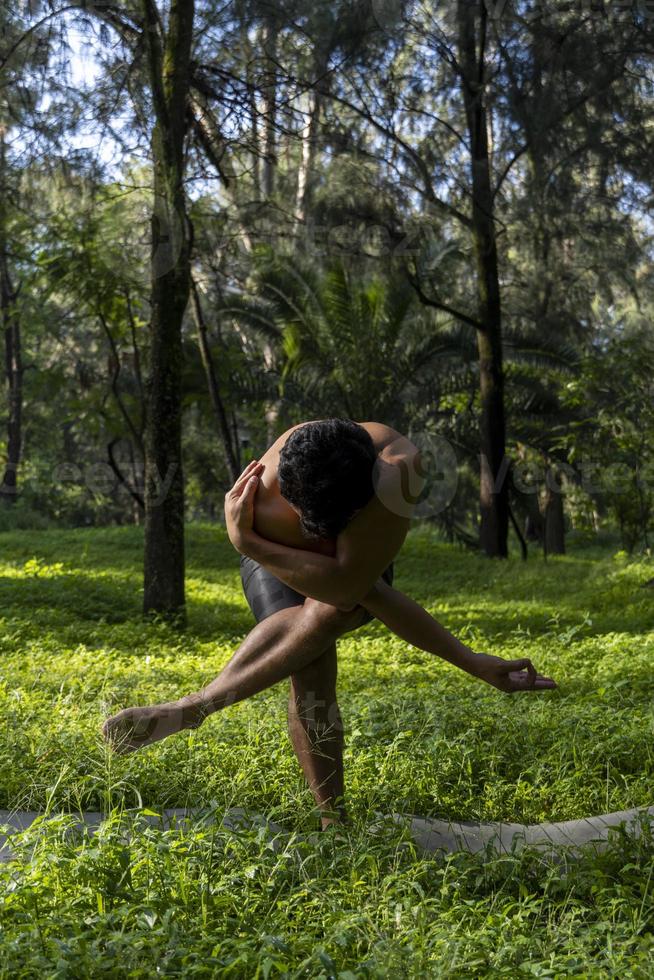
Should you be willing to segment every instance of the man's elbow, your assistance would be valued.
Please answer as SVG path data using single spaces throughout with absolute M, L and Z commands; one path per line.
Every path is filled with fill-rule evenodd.
M 358 587 L 345 590 L 340 592 L 335 603 L 336 607 L 343 612 L 352 612 L 357 606 L 361 605 L 365 598 L 370 592 L 370 587 L 366 586 L 365 588 Z
M 329 600 L 330 604 L 336 607 L 340 612 L 351 612 L 360 603 L 360 599 L 358 595 L 358 590 L 349 589 L 345 589 L 341 587 L 333 592 Z
M 340 566 L 334 580 L 334 596 L 333 603 L 340 611 L 350 612 L 363 603 L 366 597 L 375 586 L 376 579 L 371 579 L 369 574 L 364 574 L 362 570 L 348 567 L 348 563 L 343 562 Z

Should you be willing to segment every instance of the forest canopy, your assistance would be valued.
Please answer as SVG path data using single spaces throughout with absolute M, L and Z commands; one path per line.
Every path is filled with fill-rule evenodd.
M 613 528 L 628 551 L 650 547 L 654 507 L 652 184 L 654 12 L 647 3 L 350 2 L 341 4 L 130 0 L 46 1 L 5 6 L 0 14 L 0 297 L 5 349 L 5 384 L 0 408 L 1 528 L 146 523 L 146 609 L 183 606 L 184 520 L 222 518 L 222 496 L 244 466 L 289 426 L 308 418 L 378 419 L 414 438 L 427 462 L 429 485 L 420 514 L 450 538 L 502 558 L 511 546 L 562 552 L 569 531 L 587 536 Z

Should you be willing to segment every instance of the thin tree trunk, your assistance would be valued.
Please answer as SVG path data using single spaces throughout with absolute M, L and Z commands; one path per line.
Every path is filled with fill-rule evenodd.
M 246 79 L 248 87 L 248 105 L 251 123 L 251 136 L 250 140 L 251 148 L 253 198 L 257 201 L 261 200 L 261 154 L 259 128 L 259 114 L 256 99 L 256 87 L 254 83 L 252 68 L 253 54 L 247 33 L 247 28 L 245 24 L 242 33 L 242 40 L 246 61 Z
M 266 438 L 269 445 L 273 443 L 279 435 L 277 427 L 281 409 L 281 399 L 279 398 L 264 402 L 264 416 L 266 424 Z M 263 358 L 266 371 L 271 372 L 274 370 L 274 365 L 275 361 L 273 347 L 266 341 L 263 347 Z
M 522 559 L 526 561 L 528 557 L 528 546 L 525 538 L 521 530 L 518 522 L 511 507 L 509 505 L 509 517 L 519 541 Z
M 0 498 L 10 503 L 16 501 L 18 468 L 21 460 L 23 392 L 23 371 L 20 320 L 17 304 L 17 293 L 13 286 L 9 266 L 7 234 L 7 213 L 6 166 L 4 134 L 0 128 L 0 306 L 4 339 L 7 392 L 7 458 L 0 490 Z
M 145 24 L 144 36 L 155 118 L 152 140 L 154 175 L 154 211 L 152 217 L 150 356 L 150 371 L 146 387 L 147 405 L 145 435 L 145 523 L 144 610 L 182 618 L 185 603 L 184 492 L 182 461 L 182 323 L 190 292 L 190 239 L 183 185 L 186 110 L 190 76 L 190 60 L 194 12 L 194 0 L 172 0 L 165 37 L 154 0 L 142 0 Z
M 263 191 L 266 198 L 270 198 L 274 194 L 277 157 L 276 136 L 277 94 L 276 72 L 277 44 L 277 29 L 272 17 L 268 17 L 264 30 L 263 45 L 265 64 L 265 83 L 263 87 L 264 102 Z
M 146 410 L 144 385 L 141 367 L 141 353 L 139 347 L 137 338 L 136 323 L 133 311 L 130 294 L 127 290 L 125 294 L 131 335 L 133 368 L 139 395 L 139 413 L 138 428 L 139 438 L 138 443 L 141 455 L 143 457 L 143 436 L 145 424 L 145 418 Z
M 542 544 L 544 533 L 544 520 L 540 508 L 537 493 L 526 493 L 522 495 L 525 502 L 527 513 L 527 518 L 525 524 L 525 536 L 530 541 Z
M 462 86 L 471 156 L 473 246 L 475 257 L 480 328 L 477 332 L 480 379 L 480 510 L 481 514 L 480 545 L 488 556 L 505 558 L 508 554 L 508 482 L 506 478 L 504 392 L 501 304 L 486 112 L 484 104 L 484 73 L 486 30 L 486 7 L 484 1 L 458 0 L 459 60 L 462 71 Z M 477 13 L 479 17 L 479 38 L 476 34 Z
M 142 497 L 138 491 L 136 483 L 132 486 L 121 469 L 115 454 L 115 447 L 122 441 L 120 437 L 116 437 L 107 444 L 107 457 L 108 463 L 121 486 L 123 486 L 130 496 L 135 507 L 142 509 L 144 505 Z M 133 448 L 131 440 L 127 440 L 131 452 L 132 473 L 134 477 L 134 459 Z
M 308 93 L 309 101 L 308 114 L 301 132 L 301 149 L 297 180 L 296 199 L 296 220 L 300 223 L 304 223 L 310 206 L 313 186 L 313 169 L 317 151 L 317 143 L 322 103 L 322 89 L 317 85 Z M 316 57 L 314 67 L 314 77 L 319 81 L 326 67 L 323 60 Z
M 312 92 L 309 97 L 310 103 L 308 118 L 302 130 L 301 139 L 301 151 L 298 169 L 296 200 L 296 219 L 301 225 L 305 222 L 310 199 L 311 185 L 311 178 L 316 152 L 316 141 L 321 106 L 320 97 L 317 92 Z
M 132 475 L 132 480 L 134 488 L 138 491 L 141 486 L 142 474 L 142 457 L 137 465 L 137 459 L 131 439 L 128 444 L 129 448 L 130 464 Z M 143 501 L 141 496 L 141 503 L 135 499 L 132 494 L 132 505 L 133 523 L 137 525 L 141 524 L 141 518 L 143 507 Z
M 231 428 L 231 433 L 233 444 L 236 448 L 237 456 L 239 463 L 239 468 L 241 468 L 241 444 L 239 434 L 237 419 L 234 411 L 232 409 L 230 422 Z
M 122 367 L 118 348 L 105 316 L 99 311 L 98 318 L 109 345 L 111 357 L 110 362 L 111 374 L 110 385 L 113 396 L 128 431 L 141 452 L 143 452 L 143 446 L 142 433 L 132 419 L 120 393 L 119 386 L 119 380 Z
M 238 448 L 233 442 L 226 413 L 220 393 L 214 362 L 208 338 L 206 325 L 195 280 L 191 279 L 191 301 L 198 338 L 198 343 L 207 380 L 207 384 L 225 454 L 225 460 L 232 483 L 236 481 L 241 472 Z
M 544 549 L 546 554 L 565 554 L 565 529 L 563 497 L 560 487 L 561 473 L 553 467 L 548 470 L 543 505 L 544 531 Z
M 16 500 L 18 470 L 21 459 L 22 437 L 23 379 L 20 320 L 16 305 L 16 300 L 6 268 L 6 252 L 0 261 L 2 268 L 0 272 L 0 304 L 2 308 L 2 319 L 4 331 L 8 411 L 7 424 L 7 460 L 0 490 L 0 496 L 9 503 Z

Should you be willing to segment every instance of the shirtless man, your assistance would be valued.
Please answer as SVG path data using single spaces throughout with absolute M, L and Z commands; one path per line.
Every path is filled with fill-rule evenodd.
M 398 432 L 380 423 L 330 419 L 304 423 L 285 432 L 258 461 L 252 461 L 225 497 L 225 518 L 230 541 L 241 554 L 241 576 L 246 597 L 257 623 L 216 679 L 200 691 L 161 705 L 126 709 L 104 722 L 104 736 L 120 751 L 131 751 L 186 728 L 197 728 L 209 714 L 291 677 L 288 718 L 291 741 L 319 809 L 323 827 L 345 817 L 343 797 L 343 728 L 336 696 L 337 638 L 376 617 L 407 642 L 442 658 L 505 692 L 556 688 L 555 681 L 539 675 L 529 660 L 508 661 L 468 649 L 411 599 L 392 588 L 392 563 L 404 540 L 410 524 L 411 505 L 417 498 L 415 482 L 420 473 L 418 449 Z

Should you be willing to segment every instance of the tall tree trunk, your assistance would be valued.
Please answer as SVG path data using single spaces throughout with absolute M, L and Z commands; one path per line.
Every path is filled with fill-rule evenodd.
M 296 219 L 301 225 L 305 222 L 310 201 L 312 185 L 312 174 L 317 146 L 317 137 L 321 106 L 321 98 L 318 91 L 314 90 L 309 95 L 309 105 L 307 118 L 301 132 L 301 144 L 300 159 L 298 169 L 296 197 Z
M 240 459 L 238 443 L 234 443 L 225 409 L 220 393 L 217 376 L 209 343 L 206 325 L 196 284 L 192 278 L 191 283 L 191 296 L 192 306 L 198 337 L 198 343 L 205 372 L 209 393 L 224 451 L 226 465 L 233 484 L 241 473 Z
M 20 321 L 17 303 L 17 294 L 13 286 L 10 272 L 8 251 L 7 204 L 9 197 L 6 184 L 6 164 L 4 132 L 0 127 L 0 307 L 4 337 L 5 359 L 5 371 L 7 387 L 7 458 L 0 490 L 0 498 L 10 503 L 15 502 L 17 489 L 17 475 L 21 457 L 22 434 L 23 372 Z
M 142 0 L 145 26 L 144 36 L 155 118 L 152 139 L 154 178 L 154 208 L 152 219 L 150 354 L 150 371 L 146 386 L 145 469 L 145 522 L 144 611 L 182 617 L 185 602 L 184 505 L 181 428 L 182 323 L 190 291 L 190 239 L 183 186 L 184 148 L 194 9 L 194 0 L 171 0 L 167 29 L 165 33 L 154 0 Z
M 484 0 L 457 0 L 459 62 L 471 157 L 473 246 L 475 256 L 480 328 L 477 332 L 480 379 L 480 510 L 481 514 L 480 545 L 490 557 L 506 557 L 508 553 L 508 475 L 505 455 L 504 377 L 503 373 L 501 304 L 486 110 L 484 103 L 486 27 L 487 15 Z M 478 18 L 479 37 L 476 30 Z
M 301 225 L 306 221 L 307 213 L 310 207 L 313 187 L 313 169 L 316 156 L 320 117 L 323 101 L 323 77 L 327 66 L 325 58 L 314 54 L 313 74 L 318 83 L 308 92 L 308 109 L 301 132 L 301 146 L 296 189 L 296 219 Z
M 527 515 L 525 523 L 525 534 L 528 540 L 542 544 L 544 536 L 544 519 L 540 507 L 537 493 L 523 494 L 527 510 Z
M 547 472 L 543 508 L 544 530 L 544 548 L 545 554 L 565 554 L 565 528 L 563 498 L 561 483 L 562 474 L 554 467 L 550 467 Z
M 255 201 L 260 201 L 262 195 L 261 176 L 261 161 L 262 157 L 259 130 L 259 111 L 257 106 L 256 87 L 253 72 L 253 52 L 248 35 L 247 24 L 243 23 L 242 28 L 241 42 L 244 50 L 246 79 L 248 87 L 248 105 L 251 126 L 250 147 L 250 155 L 252 170 L 252 196 Z
M 264 117 L 263 148 L 263 193 L 268 200 L 274 194 L 277 158 L 276 135 L 277 93 L 277 27 L 272 14 L 267 17 L 264 29 L 263 44 L 265 63 L 265 82 L 263 86 Z

